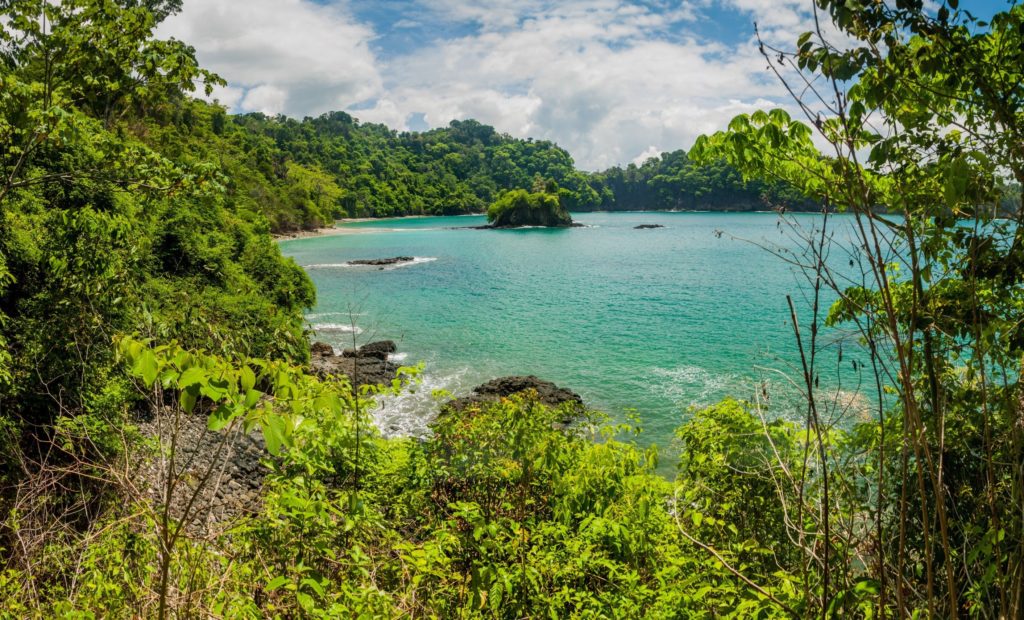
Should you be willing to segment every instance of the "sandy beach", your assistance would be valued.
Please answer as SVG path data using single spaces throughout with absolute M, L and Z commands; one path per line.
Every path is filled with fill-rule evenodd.
M 385 232 L 390 229 L 376 227 L 370 228 L 364 228 L 346 227 L 345 224 L 349 224 L 362 222 L 413 219 L 436 216 L 418 215 L 410 215 L 386 218 L 345 218 L 337 220 L 333 226 L 325 227 L 309 230 L 287 232 L 287 233 L 272 234 L 272 238 L 276 241 L 284 241 L 324 236 L 361 234 Z M 471 216 L 481 214 L 465 214 Z
M 363 230 L 356 228 L 347 228 L 342 225 L 353 223 L 372 221 L 380 218 L 344 218 L 336 221 L 333 226 L 322 227 L 310 230 L 294 231 L 284 233 L 274 234 L 271 237 L 276 241 L 282 241 L 306 238 L 325 236 L 351 234 L 358 234 L 364 232 L 373 232 L 370 230 Z

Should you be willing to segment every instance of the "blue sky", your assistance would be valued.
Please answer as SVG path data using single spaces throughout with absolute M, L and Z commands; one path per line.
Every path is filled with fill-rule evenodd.
M 364 121 L 380 122 L 399 130 L 420 130 L 445 125 L 453 119 L 476 118 L 514 136 L 554 140 L 569 150 L 581 167 L 593 170 L 640 160 L 662 151 L 689 147 L 697 136 L 723 127 L 734 114 L 789 102 L 779 84 L 768 75 L 752 39 L 755 20 L 767 40 L 781 45 L 790 44 L 811 25 L 810 0 L 410 0 L 185 0 L 183 11 L 162 24 L 160 35 L 177 37 L 195 46 L 201 63 L 230 82 L 214 96 L 234 111 L 255 111 L 299 117 L 344 109 Z M 961 0 L 960 6 L 984 17 L 1009 4 L 1002 0 Z

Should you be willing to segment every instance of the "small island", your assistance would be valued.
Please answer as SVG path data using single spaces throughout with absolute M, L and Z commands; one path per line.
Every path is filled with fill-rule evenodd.
M 534 183 L 532 190 L 518 189 L 505 192 L 487 210 L 488 225 L 481 228 L 514 228 L 531 226 L 546 227 L 570 227 L 575 225 L 563 203 L 558 186 L 553 180 L 545 181 L 539 178 Z

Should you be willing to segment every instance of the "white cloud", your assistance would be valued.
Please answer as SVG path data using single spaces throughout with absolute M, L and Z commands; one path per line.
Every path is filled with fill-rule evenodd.
M 665 150 L 652 145 L 632 160 L 632 163 L 639 166 L 649 159 L 657 157 Z
M 276 86 L 265 84 L 247 90 L 237 106 L 244 110 L 261 112 L 272 115 L 285 109 L 288 98 L 288 93 L 284 90 Z
M 735 114 L 785 101 L 784 91 L 765 70 L 765 63 L 750 40 L 734 48 L 703 36 L 700 19 L 708 0 L 669 1 L 658 11 L 630 0 L 417 0 L 421 12 L 443 22 L 474 25 L 469 35 L 441 40 L 382 62 L 369 48 L 377 35 L 346 12 L 343 5 L 320 6 L 308 0 L 186 0 L 184 11 L 161 27 L 161 35 L 178 37 L 196 46 L 201 63 L 225 77 L 231 85 L 214 93 L 225 104 L 242 111 L 282 112 L 299 117 L 344 108 L 360 119 L 407 130 L 411 118 L 422 118 L 430 127 L 442 126 L 454 119 L 474 118 L 516 136 L 555 140 L 569 151 L 583 169 L 598 169 L 648 156 L 652 144 L 667 150 L 689 147 L 699 134 L 721 129 Z M 798 32 L 807 19 L 798 8 L 805 0 L 720 0 L 734 9 L 744 11 L 774 33 Z M 391 27 L 417 27 L 413 21 L 401 20 Z
M 734 102 L 781 95 L 780 89 L 764 75 L 764 63 L 752 46 L 733 51 L 715 42 L 657 36 L 681 14 L 663 15 L 624 2 L 599 0 L 595 2 L 562 3 L 543 12 L 520 14 L 510 9 L 478 34 L 441 42 L 392 61 L 388 69 L 388 106 L 405 112 L 422 111 L 431 126 L 443 125 L 452 119 L 475 118 L 517 136 L 552 139 L 568 149 L 582 168 L 596 169 L 636 159 L 653 144 L 669 149 L 688 147 L 699 134 L 722 128 L 733 115 L 742 111 Z M 486 13 L 478 4 L 468 7 L 437 0 L 469 15 Z M 374 111 L 356 116 L 382 121 L 385 116 Z M 389 113 L 392 118 L 408 116 Z
M 242 111 L 281 112 L 297 116 L 345 108 L 380 94 L 382 81 L 369 42 L 375 35 L 371 29 L 358 23 L 339 7 L 318 5 L 304 0 L 186 0 L 182 12 L 161 24 L 157 35 L 183 40 L 196 47 L 200 64 L 225 78 L 233 90 L 221 93 L 223 104 L 239 106 Z

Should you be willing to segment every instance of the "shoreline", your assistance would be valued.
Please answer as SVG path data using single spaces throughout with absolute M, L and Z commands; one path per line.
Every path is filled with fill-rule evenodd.
M 343 225 L 357 223 L 394 220 L 419 219 L 430 217 L 438 217 L 431 215 L 407 215 L 403 216 L 381 217 L 343 218 L 334 221 L 334 225 L 308 230 L 303 230 L 280 233 L 271 233 L 272 241 L 279 242 L 310 238 L 340 235 L 361 234 L 378 232 L 382 229 L 371 229 L 349 228 Z M 483 214 L 461 214 L 472 216 Z
M 309 230 L 304 230 L 281 233 L 271 233 L 272 240 L 279 242 L 298 239 L 347 234 L 358 234 L 372 232 L 379 232 L 379 229 L 372 229 L 346 228 L 342 225 L 358 223 L 441 217 L 436 215 L 406 215 L 402 216 L 342 218 L 335 221 L 333 225 Z M 594 210 L 573 212 L 587 214 L 595 213 L 652 214 L 713 214 L 717 213 L 728 214 L 778 214 L 777 210 L 772 209 L 760 210 L 737 210 L 721 209 L 709 210 L 682 209 L 678 210 Z M 470 213 L 444 217 L 463 217 L 484 215 L 484 213 Z M 807 211 L 797 210 L 790 213 L 811 214 L 817 214 L 817 211 Z

